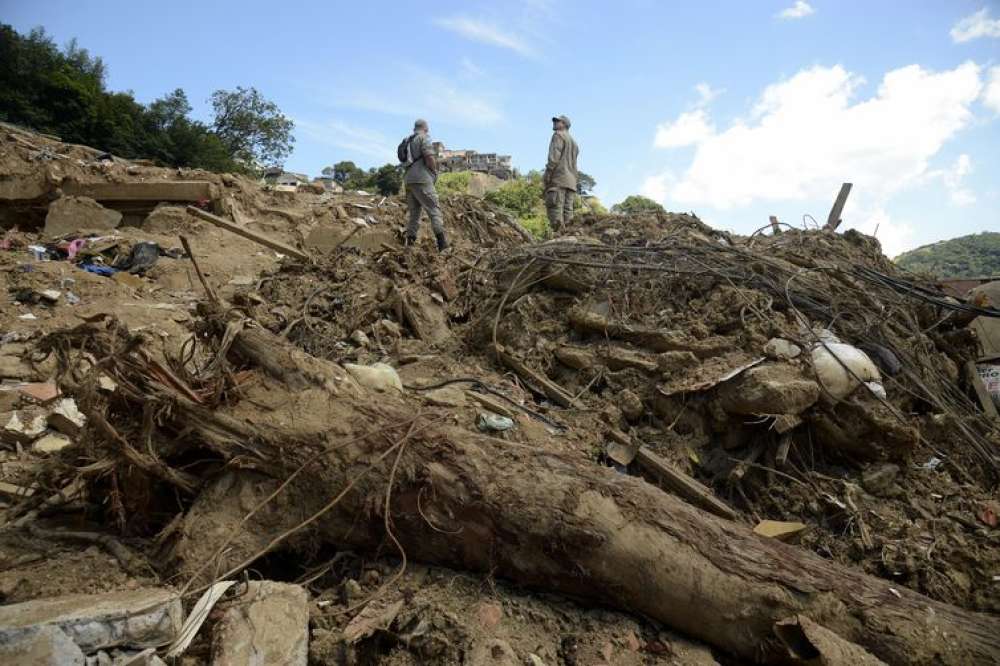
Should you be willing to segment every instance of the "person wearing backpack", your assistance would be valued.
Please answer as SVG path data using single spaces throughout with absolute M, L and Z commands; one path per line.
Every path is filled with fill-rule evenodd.
M 446 250 L 448 245 L 435 186 L 438 174 L 427 120 L 419 119 L 414 122 L 413 133 L 402 141 L 397 148 L 397 155 L 405 173 L 404 181 L 406 189 L 408 216 L 408 221 L 404 240 L 405 246 L 415 245 L 419 229 L 421 211 L 426 210 L 436 239 L 439 252 Z

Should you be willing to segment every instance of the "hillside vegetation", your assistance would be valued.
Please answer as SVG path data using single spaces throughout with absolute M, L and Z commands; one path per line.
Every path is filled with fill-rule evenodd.
M 933 274 L 943 278 L 974 277 L 1000 275 L 1000 232 L 984 232 L 976 234 L 964 236 L 920 247 L 905 253 L 895 259 L 895 263 L 908 270 Z

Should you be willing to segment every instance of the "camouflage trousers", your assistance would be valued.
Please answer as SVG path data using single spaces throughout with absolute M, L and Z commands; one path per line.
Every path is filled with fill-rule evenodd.
M 558 231 L 563 225 L 568 223 L 572 218 L 575 199 L 575 191 L 570 189 L 554 187 L 549 189 L 545 192 L 545 203 L 550 226 L 553 231 Z

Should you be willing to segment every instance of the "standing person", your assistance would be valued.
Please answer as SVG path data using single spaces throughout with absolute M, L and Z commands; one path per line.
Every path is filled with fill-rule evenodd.
M 419 231 L 421 210 L 426 210 L 431 223 L 439 251 L 444 251 L 448 246 L 435 185 L 438 173 L 427 121 L 419 118 L 414 124 L 413 133 L 398 146 L 398 156 L 405 169 L 405 181 L 408 213 L 408 221 L 404 241 L 407 246 L 414 245 Z
M 578 179 L 577 160 L 579 149 L 575 141 L 569 133 L 570 119 L 564 115 L 552 118 L 553 134 L 549 147 L 547 164 L 543 180 L 545 191 L 545 203 L 550 226 L 553 231 L 559 231 L 563 224 L 568 223 L 572 217 Z

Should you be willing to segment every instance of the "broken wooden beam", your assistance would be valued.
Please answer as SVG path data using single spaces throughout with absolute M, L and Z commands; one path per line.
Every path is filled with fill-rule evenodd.
M 517 374 L 534 392 L 545 396 L 560 406 L 567 408 L 579 408 L 580 404 L 574 397 L 559 386 L 540 373 L 530 368 L 522 361 L 510 353 L 501 345 L 496 345 L 495 349 L 497 356 L 501 363 Z
M 827 222 L 824 229 L 831 231 L 835 231 L 841 222 L 841 215 L 849 194 L 852 188 L 852 183 L 843 183 L 829 214 Z
M 769 216 L 769 221 L 775 235 L 780 234 L 781 232 L 780 223 L 777 217 L 773 215 Z
M 642 445 L 637 451 L 635 461 L 645 470 L 657 478 L 666 486 L 668 490 L 691 504 L 720 517 L 730 520 L 737 520 L 737 514 L 733 509 L 716 497 L 711 489 L 679 470 L 668 462 Z
M 234 222 L 212 214 L 193 206 L 186 206 L 187 212 L 213 224 L 218 227 L 229 231 L 283 254 L 293 257 L 302 261 L 310 261 L 310 256 L 303 252 L 282 242 L 250 230 Z

